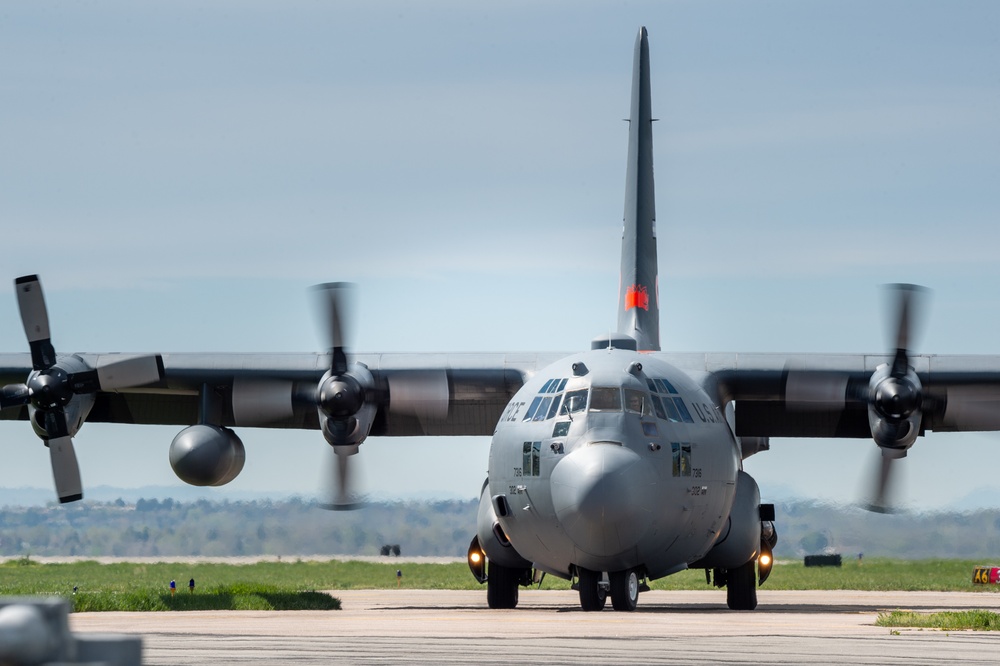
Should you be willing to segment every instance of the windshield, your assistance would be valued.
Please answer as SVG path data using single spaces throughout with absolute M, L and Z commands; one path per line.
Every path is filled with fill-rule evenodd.
M 575 413 L 585 410 L 587 400 L 588 388 L 567 392 L 559 413 L 563 415 Z
M 622 408 L 621 395 L 620 389 L 616 387 L 593 387 L 590 405 L 590 411 L 594 411 L 598 412 L 603 411 L 616 411 L 620 412 Z

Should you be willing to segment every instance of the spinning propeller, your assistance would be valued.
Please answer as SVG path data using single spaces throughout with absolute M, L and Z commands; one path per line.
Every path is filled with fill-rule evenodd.
M 867 509 L 879 512 L 891 512 L 890 492 L 895 461 L 904 457 L 921 432 L 925 398 L 921 382 L 910 362 L 910 348 L 917 324 L 920 303 L 927 290 L 914 285 L 898 284 L 889 286 L 890 304 L 889 313 L 894 313 L 890 329 L 893 333 L 891 362 L 879 365 L 866 381 L 847 372 L 836 370 L 799 372 L 793 368 L 788 371 L 785 386 L 786 406 L 791 410 L 797 409 L 838 417 L 847 409 L 863 408 L 867 411 L 869 431 L 881 454 Z
M 316 403 L 324 436 L 336 455 L 336 468 L 332 476 L 334 483 L 333 495 L 324 507 L 335 510 L 359 509 L 363 503 L 351 491 L 350 457 L 358 452 L 358 446 L 368 436 L 377 408 L 377 401 L 371 398 L 375 390 L 373 377 L 367 367 L 360 363 L 349 363 L 347 359 L 349 314 L 354 286 L 348 283 L 327 283 L 315 287 L 323 331 L 330 351 L 331 366 L 319 383 L 316 394 Z
M 57 495 L 62 503 L 80 500 L 83 496 L 79 467 L 73 445 L 72 436 L 82 423 L 92 403 L 94 393 L 150 384 L 162 379 L 162 359 L 158 356 L 128 357 L 92 368 L 77 355 L 58 359 L 50 337 L 48 314 L 41 284 L 36 274 L 15 279 L 15 290 L 24 329 L 30 348 L 33 369 L 23 384 L 6 385 L 0 391 L 0 409 L 17 408 L 28 405 L 37 431 L 49 449 Z M 89 401 L 85 405 L 73 399 L 79 396 L 89 396 Z M 68 418 L 67 409 L 72 411 L 73 418 Z
M 915 321 L 919 312 L 920 298 L 928 292 L 925 288 L 908 284 L 898 284 L 890 286 L 894 295 L 896 309 L 895 328 L 895 350 L 892 362 L 878 367 L 869 382 L 867 396 L 869 423 L 873 438 L 881 452 L 880 468 L 875 479 L 871 502 L 865 507 L 872 511 L 884 513 L 892 511 L 889 494 L 895 461 L 906 456 L 907 450 L 912 446 L 920 432 L 923 407 L 922 385 L 909 360 L 909 351 Z

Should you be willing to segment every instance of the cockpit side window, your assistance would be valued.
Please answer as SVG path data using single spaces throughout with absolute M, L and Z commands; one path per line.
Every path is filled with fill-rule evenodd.
M 554 399 L 551 397 L 544 397 L 538 406 L 535 412 L 532 421 L 541 421 L 546 419 L 551 404 Z
M 531 421 L 542 400 L 541 396 L 536 396 L 532 401 L 529 407 L 524 416 L 523 421 Z
M 563 415 L 576 413 L 582 411 L 586 408 L 588 389 L 580 389 L 578 390 L 570 391 L 566 393 L 559 414 Z
M 662 405 L 666 412 L 669 421 L 674 422 L 683 422 L 683 419 L 678 411 L 674 402 L 670 397 L 662 397 Z
M 553 401 L 546 417 L 546 419 L 554 418 L 557 414 L 560 403 L 561 395 L 558 395 L 553 398 Z
M 674 386 L 668 381 L 664 379 L 656 379 L 655 382 L 661 389 L 661 393 L 673 394 L 677 394 L 678 392 Z
M 634 389 L 625 389 L 625 408 L 627 412 L 649 415 L 651 411 L 648 398 L 642 391 Z
M 593 387 L 592 392 L 590 406 L 590 411 L 602 412 L 617 411 L 622 411 L 621 390 L 616 387 Z
M 654 409 L 656 413 L 657 417 L 663 420 L 667 420 L 667 416 L 664 409 L 663 404 L 660 399 L 660 397 L 656 395 L 652 395 L 651 400 Z

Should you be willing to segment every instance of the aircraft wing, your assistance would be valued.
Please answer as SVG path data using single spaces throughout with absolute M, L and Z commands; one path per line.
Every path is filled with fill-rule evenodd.
M 869 381 L 878 366 L 892 363 L 893 357 L 883 354 L 780 354 L 701 353 L 697 354 L 656 354 L 661 358 L 699 378 L 703 385 L 722 403 L 735 402 L 737 434 L 742 436 L 870 438 L 871 434 L 868 418 Z M 944 355 L 911 355 L 909 360 L 922 384 L 922 431 L 1000 431 L 1000 356 Z
M 138 424 L 191 425 L 200 422 L 203 394 L 211 395 L 214 412 L 210 422 L 223 426 L 314 429 L 320 428 L 314 398 L 318 383 L 331 364 L 329 353 L 248 354 L 207 353 L 201 354 L 162 354 L 163 377 L 160 382 L 142 387 L 97 393 L 87 421 Z M 564 354 L 444 354 L 362 354 L 351 357 L 369 368 L 375 381 L 373 396 L 379 406 L 370 434 L 374 436 L 466 435 L 492 435 L 503 410 L 528 377 Z M 0 354 L 0 386 L 24 382 L 32 368 L 31 354 Z M 112 354 L 75 354 L 90 367 L 101 367 Z M 28 420 L 28 408 L 0 410 L 0 420 Z
M 211 421 L 222 426 L 309 429 L 320 428 L 314 398 L 318 382 L 330 365 L 330 355 L 313 353 L 248 354 L 232 353 L 163 354 L 163 379 L 155 385 L 97 393 L 87 421 L 136 424 L 187 425 L 199 423 L 205 389 L 218 407 Z M 742 436 L 871 438 L 865 395 L 873 372 L 892 357 L 876 354 L 655 353 L 657 357 L 693 375 L 722 404 L 733 402 L 736 408 L 736 433 Z M 371 436 L 410 436 L 491 435 L 504 408 L 529 377 L 566 353 L 415 353 L 359 354 L 351 359 L 367 366 L 375 379 L 375 401 L 379 405 Z M 923 431 L 1000 431 L 1000 356 L 914 355 L 909 358 L 923 386 Z M 0 386 L 23 382 L 32 369 L 30 354 L 0 354 Z M 99 367 L 115 354 L 77 354 L 88 366 Z M 0 411 L 0 420 L 28 420 L 27 407 Z

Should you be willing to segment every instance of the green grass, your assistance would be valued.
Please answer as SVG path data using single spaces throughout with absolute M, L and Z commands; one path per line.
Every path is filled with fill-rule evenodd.
M 880 591 L 961 591 L 1000 592 L 997 588 L 972 584 L 973 567 L 983 562 L 974 561 L 929 559 L 925 560 L 895 560 L 880 558 L 866 558 L 861 566 L 855 561 L 846 561 L 842 567 L 805 567 L 802 561 L 780 561 L 774 566 L 768 579 L 761 589 L 766 590 L 857 590 Z M 706 587 L 704 570 L 689 570 L 651 583 L 651 589 L 679 590 L 684 589 L 702 589 Z
M 983 610 L 953 611 L 933 613 L 918 613 L 910 611 L 896 611 L 878 615 L 876 625 L 886 627 L 903 627 L 934 628 L 948 631 L 963 630 L 973 630 L 1000 631 L 1000 614 Z
M 194 592 L 180 591 L 173 595 L 153 590 L 105 590 L 90 592 L 81 592 L 71 597 L 76 612 L 110 611 L 147 611 L 234 610 L 340 610 L 340 601 L 327 594 L 313 591 L 300 592 L 283 590 L 271 585 L 242 584 L 214 586 L 211 590 Z
M 161 563 L 151 564 L 119 563 L 105 565 L 92 561 L 63 564 L 41 564 L 25 558 L 0 564 L 0 596 L 13 595 L 63 596 L 71 600 L 76 611 L 251 610 L 338 610 L 340 601 L 317 590 L 331 587 L 309 583 L 324 580 L 308 575 L 298 564 L 296 575 L 289 571 L 257 565 L 243 566 L 216 564 L 193 565 Z M 194 593 L 188 591 L 188 581 L 192 577 L 198 582 Z M 169 590 L 169 580 L 177 580 L 177 592 L 172 595 Z
M 0 564 L 0 595 L 60 595 L 72 598 L 77 610 L 160 610 L 329 608 L 338 603 L 318 590 L 388 589 L 397 587 L 396 569 L 403 570 L 401 587 L 412 589 L 483 589 L 473 579 L 464 561 L 445 564 L 411 563 L 388 560 L 384 562 L 302 561 L 264 562 L 243 565 L 208 563 L 128 563 L 102 564 L 92 561 L 63 564 L 40 564 L 26 557 Z M 849 560 L 841 567 L 804 567 L 800 561 L 777 563 L 763 590 L 911 590 L 999 592 L 995 587 L 972 585 L 972 568 L 982 562 L 947 560 L 893 560 L 873 558 L 861 565 Z M 650 583 L 653 590 L 708 589 L 703 570 L 690 570 Z M 541 589 L 569 589 L 570 582 L 546 575 Z M 186 585 L 191 577 L 197 581 L 196 593 L 190 595 Z M 177 593 L 171 597 L 168 586 L 170 580 L 177 580 Z

